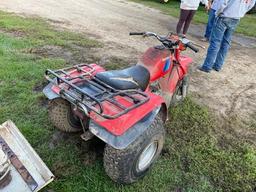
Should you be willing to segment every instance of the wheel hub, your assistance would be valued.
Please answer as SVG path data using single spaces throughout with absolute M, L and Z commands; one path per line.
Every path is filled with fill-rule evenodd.
M 137 170 L 139 171 L 143 171 L 147 168 L 148 168 L 152 161 L 156 153 L 158 146 L 158 145 L 157 141 L 153 141 L 155 142 L 150 143 L 143 151 L 140 156 L 137 164 Z

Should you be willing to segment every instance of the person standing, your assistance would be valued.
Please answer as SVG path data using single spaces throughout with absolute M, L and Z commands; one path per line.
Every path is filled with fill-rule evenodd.
M 208 48 L 207 55 L 204 62 L 202 66 L 199 67 L 199 70 L 205 72 L 209 72 L 213 69 L 216 71 L 221 71 L 226 56 L 230 47 L 231 39 L 232 35 L 240 20 L 254 5 L 256 0 L 222 0 L 222 1 L 219 7 L 216 11 L 216 15 L 217 15 L 214 27 L 212 30 L 210 41 L 210 44 Z
M 202 2 L 208 10 L 208 0 L 181 0 L 180 9 L 180 15 L 179 20 L 177 24 L 176 31 L 177 34 L 181 34 L 181 29 L 182 31 L 183 36 L 187 36 L 186 35 L 187 32 L 194 15 L 199 6 L 200 2 Z M 183 26 L 183 31 L 182 29 Z
M 200 40 L 205 41 L 207 41 L 205 42 L 209 41 L 211 35 L 213 24 L 214 26 L 215 16 L 216 18 L 215 13 L 219 6 L 221 2 L 221 0 L 215 0 L 211 1 L 209 5 L 210 5 L 211 8 L 210 9 L 208 15 L 208 21 L 205 32 L 204 36 L 205 37 Z

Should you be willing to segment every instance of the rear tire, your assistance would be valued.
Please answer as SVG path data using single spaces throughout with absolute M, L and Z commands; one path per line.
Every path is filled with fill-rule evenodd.
M 78 132 L 82 130 L 82 127 L 79 118 L 75 116 L 72 112 L 71 108 L 71 104 L 67 101 L 63 99 L 55 99 L 52 101 L 50 101 L 49 106 L 49 117 L 51 121 L 54 125 L 55 127 L 64 132 Z
M 108 145 L 105 146 L 104 155 L 104 167 L 107 174 L 112 180 L 119 183 L 128 184 L 132 183 L 136 181 L 140 178 L 144 176 L 152 166 L 159 156 L 162 150 L 165 136 L 165 130 L 163 125 L 163 121 L 159 113 L 153 122 L 143 134 L 138 137 L 135 141 L 126 148 L 121 150 L 116 149 Z

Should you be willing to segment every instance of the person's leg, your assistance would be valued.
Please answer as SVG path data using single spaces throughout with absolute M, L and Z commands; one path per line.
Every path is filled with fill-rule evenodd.
M 176 31 L 177 34 L 180 34 L 181 30 L 183 25 L 186 20 L 189 13 L 189 10 L 185 10 L 181 9 L 180 12 L 180 16 L 179 20 L 177 24 Z
M 189 27 L 194 15 L 196 12 L 196 10 L 189 10 L 189 12 L 185 21 L 184 27 L 183 29 L 183 33 L 185 36 L 187 32 Z
M 210 45 L 209 45 L 206 58 L 202 66 L 201 65 L 201 69 L 207 72 L 209 72 L 212 68 L 214 64 L 222 42 L 224 34 L 227 28 L 225 24 L 223 22 L 223 18 L 219 17 L 220 18 L 217 18 L 214 28 L 213 28 L 210 40 Z
M 215 13 L 216 11 L 212 9 L 210 9 L 208 18 L 208 22 L 206 28 L 206 29 L 204 37 L 209 40 L 210 39 L 211 31 L 212 33 L 212 28 L 214 24 L 215 18 Z
M 215 62 L 213 66 L 213 67 L 216 71 L 220 71 L 224 63 L 224 61 L 229 49 L 230 48 L 232 35 L 236 27 L 239 22 L 239 20 L 227 18 L 226 19 L 225 17 L 224 22 L 227 26 L 227 30 L 225 31 L 222 43 Z

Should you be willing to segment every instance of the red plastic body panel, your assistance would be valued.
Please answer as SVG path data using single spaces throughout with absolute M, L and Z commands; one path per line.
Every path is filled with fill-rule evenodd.
M 177 84 L 179 81 L 179 80 L 183 79 L 184 75 L 186 75 L 188 71 L 189 64 L 193 63 L 192 62 L 192 59 L 188 57 L 184 56 L 180 56 L 180 65 L 175 65 L 168 75 L 164 78 L 159 79 L 159 82 L 161 86 L 162 91 L 165 92 L 174 93 L 176 89 L 177 85 Z
M 183 79 L 184 75 L 188 72 L 189 65 L 193 62 L 192 58 L 185 56 L 180 55 L 181 50 L 177 49 L 176 49 L 174 54 L 170 53 L 172 52 L 168 50 L 162 50 L 151 47 L 145 52 L 140 61 L 141 61 L 142 65 L 148 69 L 150 73 L 150 81 L 152 82 L 156 80 L 159 80 L 160 85 L 163 92 L 168 92 L 172 94 L 176 89 L 177 84 L 179 80 Z M 178 64 L 173 65 L 175 64 L 174 63 L 180 63 Z
M 166 70 L 164 70 L 165 66 L 168 63 L 166 62 L 171 62 L 173 58 L 172 57 L 171 52 L 168 50 L 162 50 L 151 47 L 144 53 L 141 59 L 141 64 L 142 62 L 143 66 L 147 68 L 150 73 L 150 81 L 152 82 L 168 73 L 171 69 L 172 67 L 172 63 L 170 63 L 171 66 Z
M 188 71 L 189 66 L 193 61 L 193 59 L 189 57 L 181 55 L 179 58 L 179 61 L 181 69 L 183 72 L 182 76 L 183 75 L 186 74 Z
M 105 119 L 98 115 L 94 113 L 91 113 L 90 116 L 96 123 L 103 127 L 107 130 L 112 134 L 116 136 L 119 136 L 123 134 L 131 127 L 144 117 L 150 112 L 154 109 L 159 106 L 161 106 L 164 101 L 162 97 L 158 95 L 156 95 L 150 92 L 145 92 L 150 96 L 150 100 L 144 104 L 139 107 L 134 109 L 127 113 L 115 119 Z M 105 111 L 108 107 L 109 111 L 109 112 L 114 110 L 113 109 L 112 107 L 106 104 L 104 105 Z M 119 103 L 125 104 L 125 101 L 129 106 L 129 102 L 119 99 Z

